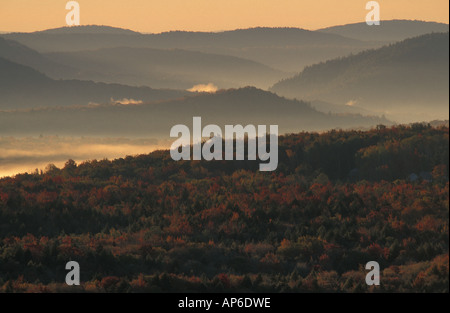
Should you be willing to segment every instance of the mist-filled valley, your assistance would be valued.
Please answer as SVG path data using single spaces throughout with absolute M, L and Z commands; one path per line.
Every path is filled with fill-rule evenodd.
M 0 137 L 0 145 L 2 153 L 0 159 L 0 177 L 8 176 L 12 176 L 18 173 L 31 173 L 47 171 L 54 166 L 60 168 L 70 159 L 78 163 L 82 163 L 88 160 L 114 159 L 127 156 L 133 156 L 141 154 L 145 154 L 151 151 L 159 149 L 167 149 L 171 146 L 169 142 L 159 141 L 155 139 L 140 139 L 118 138 L 96 137 L 72 137 L 50 136 L 39 136 L 35 137 Z
M 278 125 L 280 134 L 308 131 L 321 132 L 333 129 L 370 129 L 379 125 L 392 126 L 400 123 L 427 122 L 448 125 L 448 24 L 402 20 L 384 21 L 381 26 L 368 29 L 364 23 L 342 25 L 313 31 L 299 28 L 270 28 L 264 27 L 218 32 L 194 32 L 176 31 L 157 34 L 144 34 L 129 30 L 105 26 L 88 26 L 66 27 L 30 33 L 0 33 L 0 176 L 44 168 L 50 163 L 61 165 L 68 159 L 85 160 L 122 157 L 150 152 L 157 148 L 168 148 L 174 139 L 169 137 L 171 127 L 178 124 L 191 125 L 193 116 L 201 116 L 203 125 Z

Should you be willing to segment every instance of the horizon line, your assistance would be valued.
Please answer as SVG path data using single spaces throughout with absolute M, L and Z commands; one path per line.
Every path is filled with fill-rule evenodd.
M 22 31 L 10 31 L 0 30 L 0 34 L 13 34 L 15 33 L 28 34 L 48 31 L 67 28 L 88 27 L 96 26 L 99 27 L 106 27 L 129 31 L 136 33 L 147 35 L 151 34 L 155 35 L 173 32 L 201 33 L 217 33 L 230 32 L 240 30 L 244 30 L 261 28 L 278 29 L 299 29 L 313 32 L 323 30 L 329 28 L 352 25 L 361 24 L 365 23 L 365 20 L 360 22 L 356 22 L 343 24 L 332 25 L 315 29 L 311 29 L 305 28 L 298 26 L 255 26 L 243 28 L 237 28 L 221 30 L 210 31 L 198 30 L 184 30 L 176 29 L 168 30 L 160 32 L 144 32 L 127 28 L 116 26 L 109 25 L 91 24 L 70 26 L 66 25 L 61 26 L 57 27 L 31 31 L 26 32 Z M 379 22 L 406 21 L 416 22 L 433 23 L 446 25 L 450 25 L 449 23 L 428 20 L 412 19 L 391 19 L 389 20 L 382 20 Z

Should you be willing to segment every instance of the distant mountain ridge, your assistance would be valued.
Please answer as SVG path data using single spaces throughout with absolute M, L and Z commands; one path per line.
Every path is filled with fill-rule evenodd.
M 352 24 L 330 27 L 314 31 L 298 28 L 281 27 L 277 28 L 263 27 L 216 32 L 203 32 L 173 31 L 154 34 L 145 34 L 113 27 L 92 25 L 88 26 L 66 27 L 30 33 L 13 33 L 0 35 L 5 38 L 15 40 L 39 52 L 70 52 L 118 47 L 122 46 L 138 48 L 171 49 L 179 49 L 234 56 L 258 62 L 279 70 L 290 72 L 299 72 L 306 66 L 329 59 L 346 56 L 351 53 L 357 53 L 366 49 L 379 47 L 386 43 L 432 32 L 448 31 L 448 25 L 429 22 L 402 20 L 382 21 L 382 25 L 374 28 L 363 23 Z
M 52 106 L 85 105 L 91 102 L 108 102 L 112 99 L 119 100 L 125 98 L 146 101 L 151 101 L 176 98 L 189 94 L 189 92 L 176 90 L 162 89 L 153 89 L 146 87 L 133 87 L 116 84 L 95 83 L 91 81 L 71 80 L 54 80 L 34 69 L 30 67 L 16 63 L 10 61 L 0 57 L 0 110 L 7 110 L 23 108 L 28 108 Z
M 51 29 L 33 32 L 33 33 L 50 34 L 73 34 L 77 33 L 86 34 L 90 33 L 93 34 L 123 34 L 128 35 L 139 34 L 141 33 L 132 30 L 115 27 L 108 26 L 90 25 L 81 25 L 79 26 L 70 26 Z
M 0 57 L 1 57 L 10 61 L 31 67 L 52 77 L 59 77 L 65 75 L 70 76 L 76 74 L 76 70 L 72 67 L 60 64 L 49 58 L 26 46 L 21 44 L 17 41 L 5 39 L 0 36 Z
M 283 96 L 292 97 L 308 100 L 319 100 L 341 104 L 356 104 L 361 107 L 374 111 L 385 112 L 404 122 L 403 118 L 409 114 L 417 112 L 417 117 L 428 119 L 443 119 L 443 114 L 448 116 L 449 86 L 449 33 L 433 33 L 409 39 L 377 49 L 369 50 L 343 58 L 339 58 L 320 63 L 306 68 L 299 74 L 291 78 L 283 80 L 274 85 L 271 90 Z
M 364 22 L 323 28 L 316 31 L 332 34 L 335 34 L 358 40 L 367 41 L 374 41 L 389 42 L 400 41 L 409 38 L 435 32 L 449 32 L 449 24 L 412 20 L 389 20 L 385 21 L 381 20 L 380 25 L 373 26 L 369 26 Z
M 0 37 L 0 56 L 14 62 L 32 67 L 55 79 L 68 79 L 91 80 L 99 82 L 114 83 L 136 86 L 148 86 L 156 88 L 189 89 L 195 85 L 212 83 L 220 88 L 234 88 L 251 85 L 263 88 L 267 88 L 287 74 L 257 62 L 233 56 L 200 52 L 189 50 L 122 47 L 108 48 L 93 50 L 59 53 L 40 53 L 16 41 Z
M 233 88 L 250 85 L 263 88 L 267 88 L 287 74 L 257 62 L 232 56 L 199 52 L 189 50 L 122 47 L 106 48 L 95 50 L 60 53 L 51 53 L 45 54 L 48 58 L 65 65 L 75 67 L 79 70 L 75 77 L 79 79 L 92 79 L 98 81 L 118 83 L 130 85 L 144 85 L 156 88 L 164 88 L 187 89 L 197 84 L 212 83 L 221 88 Z
M 144 34 L 119 28 L 95 26 L 66 27 L 32 33 L 15 33 L 0 36 L 0 64 L 5 69 L 0 75 L 2 97 L 0 101 L 0 109 L 26 108 L 40 106 L 85 105 L 90 102 L 107 103 L 112 99 L 130 98 L 144 102 L 165 100 L 187 96 L 188 92 L 181 90 L 153 89 L 167 87 L 175 89 L 188 89 L 194 84 L 215 83 L 226 88 L 253 85 L 260 86 L 272 79 L 275 83 L 283 73 L 264 64 L 271 64 L 297 72 L 314 59 L 322 61 L 334 56 L 331 60 L 306 67 L 300 74 L 275 84 L 271 90 L 283 96 L 313 101 L 314 105 L 325 112 L 340 113 L 382 114 L 387 112 L 389 117 L 404 115 L 423 108 L 417 116 L 424 119 L 442 119 L 443 103 L 448 103 L 448 70 L 448 34 L 436 33 L 424 35 L 379 48 L 363 50 L 380 44 L 347 37 L 337 34 L 293 28 L 270 28 L 264 27 L 218 32 L 192 32 L 176 31 L 157 34 Z M 386 21 L 383 25 L 397 24 L 406 25 L 416 25 L 412 32 L 428 30 L 437 25 L 415 21 Z M 151 88 L 129 87 L 148 84 Z M 63 52 L 41 52 L 33 49 L 48 51 L 67 51 Z
M 328 58 L 345 55 L 351 52 L 356 52 L 372 46 L 371 44 L 333 34 L 322 33 L 298 28 L 254 28 L 220 32 L 196 32 L 174 31 L 157 34 L 145 34 L 129 32 L 122 33 L 108 28 L 102 32 L 100 26 L 80 28 L 65 28 L 32 33 L 16 33 L 1 35 L 5 38 L 17 41 L 41 53 L 54 52 L 74 52 L 78 51 L 120 47 L 164 49 L 176 49 L 191 50 L 200 52 L 227 55 L 252 60 L 283 71 L 293 71 L 292 64 L 298 64 L 297 70 L 301 70 L 303 66 Z

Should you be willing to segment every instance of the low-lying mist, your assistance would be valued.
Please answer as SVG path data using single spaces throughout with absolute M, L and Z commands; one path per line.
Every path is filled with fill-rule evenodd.
M 106 138 L 82 137 L 38 136 L 40 137 L 0 137 L 0 177 L 11 176 L 20 173 L 30 172 L 35 172 L 36 169 L 45 171 L 48 164 L 53 164 L 58 167 L 62 167 L 68 159 L 73 159 L 78 163 L 86 160 L 101 159 L 107 158 L 112 159 L 123 157 L 130 155 L 146 154 L 158 149 L 167 149 L 171 146 L 169 141 L 165 141 L 153 139 Z

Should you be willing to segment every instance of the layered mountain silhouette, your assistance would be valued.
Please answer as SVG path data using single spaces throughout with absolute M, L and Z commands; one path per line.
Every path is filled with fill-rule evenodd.
M 49 108 L 0 112 L 0 131 L 3 135 L 26 136 L 40 134 L 49 135 L 80 136 L 95 134 L 99 136 L 113 136 L 146 137 L 162 139 L 169 139 L 170 128 L 177 124 L 182 124 L 192 127 L 192 117 L 197 116 L 202 117 L 202 125 L 215 124 L 223 128 L 225 124 L 234 125 L 279 125 L 279 133 L 298 132 L 304 130 L 322 130 L 336 128 L 350 128 L 369 127 L 379 124 L 391 124 L 386 119 L 374 117 L 365 117 L 358 115 L 342 115 L 326 114 L 315 110 L 307 103 L 301 101 L 285 99 L 272 93 L 251 87 L 246 88 L 225 90 L 212 94 L 201 94 L 173 100 L 161 101 L 130 105 L 111 104 Z
M 5 39 L 0 36 L 0 57 L 1 57 L 10 61 L 31 67 L 54 78 L 59 78 L 65 75 L 67 76 L 76 75 L 77 70 L 72 67 L 59 64 L 53 60 L 26 46 L 16 41 Z
M 271 90 L 283 96 L 308 100 L 320 100 L 333 103 L 355 105 L 372 111 L 385 112 L 400 122 L 427 119 L 441 119 L 448 115 L 449 88 L 449 33 L 433 33 L 409 39 L 377 49 L 370 50 L 343 58 L 338 58 L 307 67 L 299 74 L 291 78 L 283 80 L 273 86 Z
M 350 53 L 356 53 L 366 49 L 379 47 L 385 43 L 404 39 L 432 32 L 443 32 L 448 31 L 448 24 L 406 20 L 382 21 L 380 26 L 369 26 L 364 23 L 351 24 L 326 28 L 314 31 L 297 28 L 272 28 L 264 27 L 218 32 L 196 32 L 174 31 L 157 34 L 145 34 L 123 29 L 105 26 L 88 26 L 66 27 L 30 33 L 14 33 L 1 35 L 5 38 L 15 40 L 39 52 L 74 52 L 78 51 L 120 47 L 163 49 L 175 49 L 190 50 L 208 53 L 233 56 L 258 62 L 279 70 L 292 72 L 299 71 L 304 67 L 328 59 L 345 56 Z
M 256 28 L 219 32 L 196 32 L 174 31 L 157 34 L 143 34 L 135 32 L 100 26 L 78 26 L 31 33 L 15 33 L 3 35 L 4 38 L 15 40 L 39 52 L 74 52 L 78 51 L 120 47 L 164 49 L 183 49 L 215 54 L 228 55 L 243 58 L 262 63 L 274 68 L 286 71 L 293 71 L 292 65 L 296 64 L 295 70 L 300 70 L 306 65 L 325 59 L 345 55 L 351 52 L 360 51 L 374 45 L 368 43 L 338 35 L 318 32 L 295 28 Z
M 199 84 L 212 83 L 222 88 L 227 88 L 251 85 L 267 88 L 287 74 L 256 62 L 236 57 L 198 52 L 178 49 L 161 49 L 121 47 L 84 51 L 42 54 L 15 41 L 6 39 L 0 37 L 0 56 L 14 62 L 32 67 L 55 79 L 71 79 L 92 80 L 100 82 L 115 83 L 137 86 L 150 86 L 154 88 L 164 88 L 187 89 Z
M 156 34 L 146 34 L 105 26 L 91 25 L 93 26 L 82 26 L 66 27 L 29 33 L 12 33 L 4 35 L 5 38 L 16 40 L 40 52 L 66 52 L 115 47 L 119 46 L 165 48 L 185 48 L 210 47 L 233 49 L 247 47 L 261 47 L 294 45 L 333 44 L 357 44 L 361 41 L 336 35 L 318 32 L 297 28 L 274 28 L 262 27 L 219 32 L 203 32 L 173 31 Z
M 237 57 L 177 49 L 161 49 L 118 47 L 100 49 L 96 50 L 46 54 L 47 57 L 59 63 L 79 69 L 76 77 L 80 79 L 92 79 L 98 81 L 119 83 L 131 85 L 144 85 L 156 88 L 168 88 L 187 89 L 195 85 L 203 83 L 212 83 L 222 88 L 228 88 L 252 85 L 263 88 L 267 88 L 287 74 L 259 63 Z
M 365 41 L 374 41 L 389 42 L 400 41 L 409 38 L 435 32 L 449 32 L 449 24 L 412 20 L 389 20 L 385 21 L 381 21 L 379 26 L 368 26 L 365 22 L 336 26 L 320 29 L 317 31 L 331 34 L 335 34 L 354 39 Z
M 276 118 L 284 131 L 321 130 L 336 127 L 365 127 L 388 122 L 385 118 L 359 116 L 384 114 L 399 121 L 443 119 L 442 114 L 448 113 L 448 33 L 432 33 L 381 47 L 380 41 L 388 41 L 389 29 L 401 25 L 411 25 L 409 31 L 398 31 L 395 36 L 402 37 L 448 27 L 448 25 L 415 21 L 383 21 L 383 27 L 375 32 L 381 37 L 359 35 L 358 29 L 371 32 L 360 24 L 314 31 L 295 28 L 254 28 L 214 33 L 177 31 L 158 34 L 143 34 L 129 30 L 103 26 L 67 27 L 32 33 L 13 33 L 0 36 L 0 110 L 12 110 L 9 116 L 22 116 L 29 121 L 29 108 L 46 107 L 32 113 L 42 115 L 40 120 L 49 122 L 42 127 L 52 126 L 46 115 L 64 118 L 64 114 L 99 114 L 123 111 L 130 121 L 148 116 L 157 133 L 167 128 L 177 114 L 185 114 L 188 121 L 195 114 L 212 117 L 210 123 L 233 123 L 241 118 L 239 111 L 244 111 L 242 123 L 271 123 Z M 189 92 L 166 88 L 187 89 L 196 84 L 212 83 L 222 88 L 249 86 L 263 87 L 289 75 L 273 68 L 281 68 L 297 72 L 312 62 L 340 56 L 328 61 L 308 66 L 299 74 L 275 84 L 271 90 L 282 96 L 311 101 L 311 105 L 295 100 L 289 100 L 258 89 L 241 89 L 191 97 Z M 91 130 L 103 131 L 100 124 Z M 129 126 L 133 129 L 143 123 Z M 373 46 L 379 47 L 358 52 Z M 222 101 L 228 95 L 229 102 Z M 120 121 L 114 115 L 112 121 Z M 252 120 L 250 115 L 260 117 Z M 104 125 L 106 134 L 109 128 Z
M 91 81 L 71 80 L 55 80 L 30 67 L 13 62 L 0 57 L 0 110 L 10 109 L 29 108 L 47 106 L 85 105 L 91 102 L 108 102 L 112 99 L 120 100 L 125 98 L 146 101 L 151 101 L 176 98 L 188 94 L 188 91 L 183 91 L 164 89 L 154 89 L 147 87 L 133 87 L 116 84 L 96 83 Z

